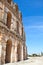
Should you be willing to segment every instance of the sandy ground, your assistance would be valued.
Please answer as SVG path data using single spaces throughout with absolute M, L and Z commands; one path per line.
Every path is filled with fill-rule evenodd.
M 43 57 L 29 57 L 28 60 L 18 62 L 7 64 L 5 65 L 43 65 Z

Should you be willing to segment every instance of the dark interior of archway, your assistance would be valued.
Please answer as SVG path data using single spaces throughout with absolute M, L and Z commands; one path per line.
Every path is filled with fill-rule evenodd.
M 11 1 L 13 0 L 7 0 L 8 3 L 11 4 Z
M 25 46 L 24 48 L 25 44 L 23 47 L 23 58 L 25 61 Z
M 11 20 L 12 16 L 10 12 L 8 12 L 7 15 L 7 24 L 6 24 L 9 29 L 11 25 Z
M 20 44 L 18 44 L 17 51 L 18 57 L 18 61 L 22 60 L 21 59 L 21 48 Z
M 7 42 L 6 49 L 6 54 L 5 59 L 5 63 L 10 63 L 11 57 L 11 51 L 12 43 L 9 39 Z

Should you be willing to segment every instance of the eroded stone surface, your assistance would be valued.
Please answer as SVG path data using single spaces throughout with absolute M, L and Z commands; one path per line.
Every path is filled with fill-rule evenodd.
M 26 52 L 27 48 L 25 42 L 26 41 L 25 36 L 24 27 L 23 26 L 22 19 L 22 15 L 20 11 L 19 12 L 17 4 L 12 2 L 12 0 L 0 0 L 0 60 L 1 64 L 10 63 L 18 61 L 25 60 L 27 57 L 27 50 Z

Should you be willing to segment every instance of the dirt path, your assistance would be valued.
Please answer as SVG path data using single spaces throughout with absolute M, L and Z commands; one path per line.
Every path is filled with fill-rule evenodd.
M 43 57 L 29 57 L 29 59 L 24 61 L 21 61 L 16 63 L 15 61 L 15 63 L 5 64 L 8 65 L 43 65 Z

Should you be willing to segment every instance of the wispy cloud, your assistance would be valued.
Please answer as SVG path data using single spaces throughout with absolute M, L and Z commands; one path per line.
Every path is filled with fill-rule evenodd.
M 25 26 L 26 29 L 30 29 L 34 28 L 41 29 L 39 28 L 43 29 L 43 26 Z

